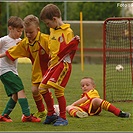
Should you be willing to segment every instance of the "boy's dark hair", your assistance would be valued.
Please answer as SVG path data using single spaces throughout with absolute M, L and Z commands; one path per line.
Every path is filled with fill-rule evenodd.
M 23 22 L 23 20 L 19 17 L 15 16 L 11 16 L 8 21 L 8 28 L 10 26 L 14 28 L 23 28 L 24 27 Z
M 60 18 L 61 16 L 61 11 L 60 10 L 56 5 L 52 4 L 49 4 L 45 6 L 41 11 L 40 16 L 40 18 L 43 22 L 43 20 L 48 19 L 53 20 L 53 17 L 57 17 Z

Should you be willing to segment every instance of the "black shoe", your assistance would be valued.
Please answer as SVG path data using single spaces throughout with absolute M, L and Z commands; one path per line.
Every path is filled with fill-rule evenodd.
M 130 113 L 126 112 L 120 111 L 120 113 L 118 117 L 127 118 L 128 118 L 132 115 Z
M 49 124 L 53 123 L 57 120 L 58 116 L 57 115 L 53 115 L 51 116 L 46 116 L 46 118 L 44 122 L 42 123 L 45 124 Z

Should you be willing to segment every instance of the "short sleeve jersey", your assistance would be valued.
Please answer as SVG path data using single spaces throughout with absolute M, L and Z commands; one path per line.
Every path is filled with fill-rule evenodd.
M 90 100 L 94 98 L 100 98 L 98 91 L 94 89 L 95 90 L 90 90 L 89 92 L 85 93 L 84 93 L 80 96 L 83 97 L 86 95 L 88 98 L 88 99 L 84 104 L 83 102 L 80 106 L 86 105 L 86 104 L 90 103 Z
M 17 45 L 9 49 L 6 53 L 8 57 L 12 60 L 14 60 L 21 57 L 26 57 L 30 59 L 32 63 L 32 82 L 33 84 L 40 83 L 44 74 L 48 67 L 49 56 L 48 52 L 49 54 L 48 45 L 48 41 L 49 35 L 44 34 L 40 32 L 39 31 L 37 36 L 32 44 L 30 44 L 27 37 L 25 38 Z
M 18 75 L 17 68 L 17 60 L 13 61 L 11 60 L 6 56 L 2 58 L 0 58 L 0 75 L 1 75 L 9 71 L 12 71 L 14 74 Z M 1 37 L 0 40 L 0 53 L 5 53 L 6 51 L 7 50 L 11 47 L 17 44 L 21 39 L 20 38 L 18 39 L 14 39 L 10 37 L 7 35 L 8 36 Z
M 74 36 L 72 29 L 70 28 L 70 24 L 64 24 L 62 25 L 56 29 L 52 29 L 51 27 L 50 32 L 49 42 L 50 56 L 51 58 L 49 66 L 50 67 L 54 66 L 59 60 L 57 57 L 57 54 L 60 53 L 58 52 L 64 48 L 61 46 L 61 42 L 64 42 L 65 41 L 67 45 L 69 43 Z

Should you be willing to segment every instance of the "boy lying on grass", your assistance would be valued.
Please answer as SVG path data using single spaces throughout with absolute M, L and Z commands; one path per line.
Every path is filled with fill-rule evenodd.
M 110 112 L 119 117 L 125 118 L 129 118 L 131 114 L 126 112 L 121 111 L 121 110 L 110 103 L 108 101 L 101 99 L 99 95 L 97 90 L 95 88 L 95 83 L 93 79 L 94 78 L 88 77 L 84 77 L 83 79 L 82 77 L 80 84 L 81 84 L 81 88 L 83 92 L 80 99 L 76 101 L 70 105 L 67 106 L 66 109 L 70 116 L 75 117 L 81 118 L 95 115 L 98 115 L 101 111 L 103 109 Z

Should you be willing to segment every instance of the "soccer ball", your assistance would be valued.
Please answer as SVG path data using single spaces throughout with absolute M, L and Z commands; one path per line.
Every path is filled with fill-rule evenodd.
M 123 71 L 124 67 L 123 66 L 119 64 L 119 65 L 116 66 L 116 71 L 120 71 L 118 72 Z
M 58 116 L 59 116 L 59 111 L 60 113 L 59 109 L 59 105 L 54 105 L 55 114 Z

